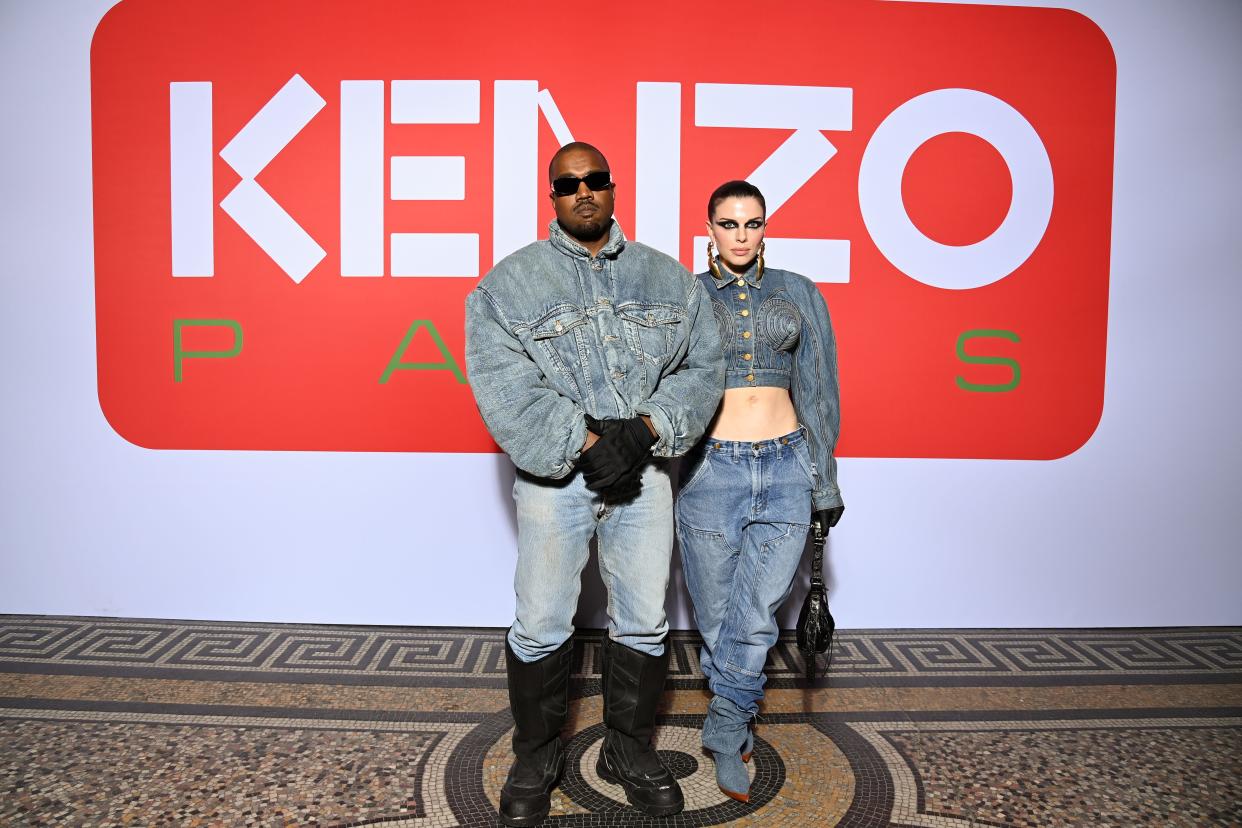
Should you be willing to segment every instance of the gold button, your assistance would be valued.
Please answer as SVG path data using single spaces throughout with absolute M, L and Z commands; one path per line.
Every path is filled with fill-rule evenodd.
M 747 339 L 751 338 L 751 332 L 749 331 L 744 331 L 742 335 L 743 339 Z
M 722 447 L 721 443 L 717 442 L 713 446 L 718 450 L 722 448 Z
M 748 353 L 747 353 L 743 355 L 743 359 L 749 362 L 752 358 L 752 354 Z
M 748 374 L 745 378 L 747 381 L 752 382 L 756 379 L 755 378 L 753 374 Z
M 747 309 L 743 309 L 738 313 L 743 317 L 747 317 L 749 314 L 749 310 Z
M 746 293 L 739 293 L 737 297 L 740 300 L 744 300 L 748 297 Z
M 743 278 L 739 278 L 736 282 L 737 286 L 743 286 L 745 285 L 745 281 Z

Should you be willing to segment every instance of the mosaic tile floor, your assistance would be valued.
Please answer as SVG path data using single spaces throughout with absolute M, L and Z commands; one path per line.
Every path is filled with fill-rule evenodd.
M 598 676 L 599 632 L 578 635 L 566 775 L 554 798 L 549 826 L 1023 826 L 1242 826 L 1242 628 L 1131 630 L 841 631 L 828 676 L 807 687 L 793 642 L 783 638 L 768 662 L 769 691 L 756 739 L 751 803 L 733 802 L 715 788 L 711 761 L 699 751 L 698 734 L 706 702 L 693 633 L 677 633 L 656 745 L 682 782 L 688 804 L 682 815 L 652 821 L 623 806 L 624 794 L 593 773 L 602 734 Z M 509 759 L 502 630 L 486 629 L 342 627 L 0 616 L 0 826 L 490 826 Z

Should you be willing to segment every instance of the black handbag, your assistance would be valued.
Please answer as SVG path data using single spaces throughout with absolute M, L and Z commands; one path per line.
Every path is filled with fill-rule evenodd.
M 799 615 L 796 630 L 797 646 L 804 659 L 807 680 L 811 682 L 815 678 L 817 654 L 828 653 L 828 662 L 825 668 L 825 674 L 831 664 L 833 638 L 835 630 L 835 622 L 829 610 L 827 592 L 822 573 L 826 531 L 819 520 L 812 519 L 813 541 L 813 556 L 810 587 Z

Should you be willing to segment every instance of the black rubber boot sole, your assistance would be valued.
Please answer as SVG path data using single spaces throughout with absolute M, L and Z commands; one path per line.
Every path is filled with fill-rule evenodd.
M 621 787 L 625 790 L 627 799 L 633 807 L 649 816 L 655 817 L 670 816 L 681 812 L 684 808 L 684 801 L 667 805 L 655 805 L 641 802 L 636 800 L 633 793 L 634 786 L 629 785 L 623 778 L 612 772 L 601 756 L 596 766 L 597 774 L 602 780 Z
M 498 816 L 500 823 L 511 828 L 525 828 L 528 826 L 536 826 L 540 824 L 548 817 L 550 810 L 550 801 L 549 805 L 536 815 L 532 815 L 521 817 L 512 817 L 508 816 L 501 811 Z

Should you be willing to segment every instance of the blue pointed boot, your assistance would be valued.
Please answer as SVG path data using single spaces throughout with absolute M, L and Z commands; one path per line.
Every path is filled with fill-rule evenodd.
M 731 701 L 721 696 L 713 696 L 703 725 L 702 746 L 712 753 L 715 763 L 717 784 L 721 791 L 734 800 L 748 803 L 750 779 L 745 763 L 753 749 L 753 736 L 750 729 L 752 714 L 742 710 Z

